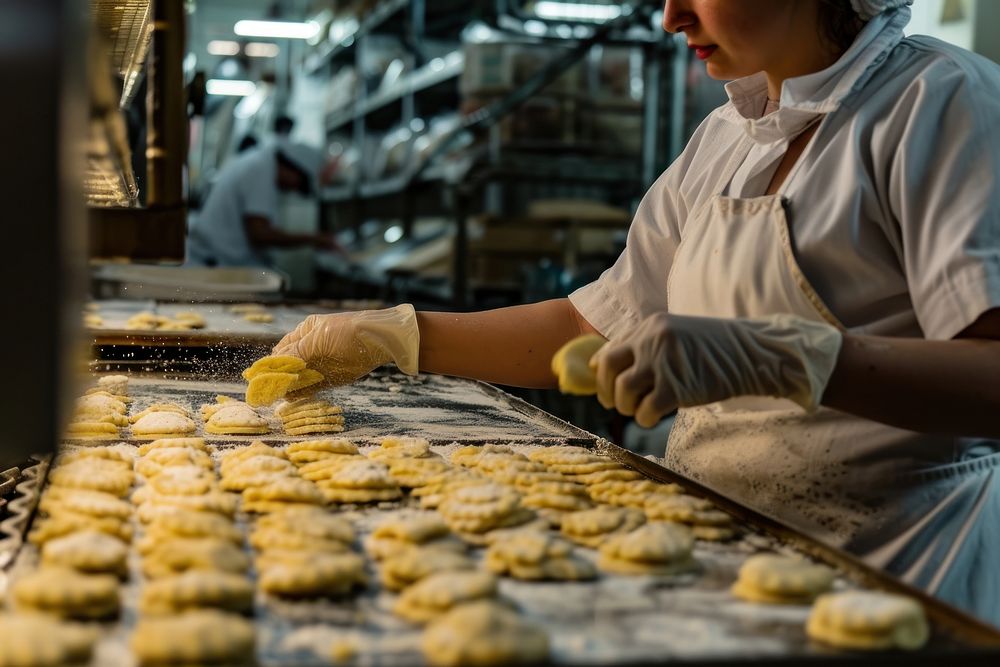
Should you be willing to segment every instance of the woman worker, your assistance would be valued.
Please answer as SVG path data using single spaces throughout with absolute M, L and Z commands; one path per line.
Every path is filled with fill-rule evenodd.
M 481 313 L 415 313 L 411 307 L 311 317 L 278 344 L 276 352 L 298 354 L 339 382 L 351 381 L 390 359 L 408 374 L 422 370 L 521 386 L 552 387 L 549 359 L 560 346 L 580 333 L 597 332 L 610 341 L 595 357 L 599 401 L 648 427 L 679 407 L 666 451 L 667 466 L 736 500 L 842 548 L 994 623 L 1000 623 L 1000 325 L 1000 66 L 932 38 L 902 36 L 911 13 L 905 0 L 667 0 L 664 29 L 683 33 L 713 78 L 726 79 L 729 101 L 703 121 L 683 153 L 648 191 L 636 214 L 623 255 L 598 280 L 563 299 Z

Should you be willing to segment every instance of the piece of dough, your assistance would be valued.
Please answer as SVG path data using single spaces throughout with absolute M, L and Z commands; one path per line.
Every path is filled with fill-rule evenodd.
M 185 447 L 202 451 L 206 453 L 210 453 L 210 449 L 203 438 L 193 437 L 177 437 L 160 439 L 145 443 L 139 446 L 138 452 L 140 456 L 144 456 L 152 450 L 156 449 L 165 448 Z
M 160 508 L 179 508 L 199 511 L 212 512 L 230 517 L 234 515 L 238 507 L 239 499 L 235 494 L 214 491 L 200 495 L 175 495 L 153 494 L 137 509 L 137 515 L 142 522 L 147 522 L 157 515 Z
M 87 573 L 106 573 L 124 576 L 126 572 L 127 545 L 118 538 L 96 530 L 85 530 L 47 541 L 41 551 L 41 559 L 44 566 L 68 568 Z
M 0 614 L 0 667 L 59 667 L 63 665 L 89 662 L 93 647 L 99 635 L 95 629 L 80 624 L 66 623 L 42 614 Z
M 394 613 L 411 622 L 418 623 L 425 623 L 442 615 L 455 606 L 476 600 L 494 598 L 497 593 L 497 580 L 492 574 L 478 571 L 449 571 L 430 575 L 404 590 L 397 600 L 393 608 Z
M 83 530 L 96 530 L 118 538 L 126 542 L 131 541 L 133 532 L 130 525 L 122 520 L 111 517 L 99 517 L 63 510 L 49 517 L 35 520 L 28 536 L 29 542 L 36 545 L 43 545 L 51 540 Z
M 815 601 L 806 626 L 807 634 L 812 638 L 835 647 L 862 650 L 881 650 L 895 648 L 915 650 L 923 646 L 929 638 L 929 627 L 922 607 L 916 600 L 900 595 L 870 591 L 848 591 L 822 595 Z
M 130 470 L 124 470 L 113 461 L 109 461 L 102 459 L 87 459 L 60 466 L 52 470 L 49 475 L 50 486 L 55 486 L 82 489 L 110 493 L 120 497 L 126 496 L 133 482 L 134 476 Z
M 487 551 L 484 562 L 487 569 L 499 575 L 508 575 L 516 579 L 533 580 L 587 580 L 595 578 L 598 573 L 592 564 L 574 555 L 572 545 L 551 533 L 529 530 L 523 530 L 512 533 L 508 538 L 493 543 Z
M 131 635 L 130 646 L 140 664 L 196 664 L 215 663 L 246 664 L 252 661 L 255 643 L 253 623 L 238 615 L 214 610 L 199 609 L 168 616 L 140 619 Z
M 313 369 L 306 368 L 297 372 L 297 378 L 288 388 L 287 393 L 299 392 L 304 389 L 319 384 L 325 380 L 325 376 L 321 373 Z
M 325 540 L 335 540 L 348 545 L 355 540 L 355 532 L 349 521 L 342 516 L 337 516 L 319 507 L 312 506 L 305 508 L 298 508 L 290 509 L 280 513 L 272 513 L 257 520 L 256 529 L 276 529 L 287 532 Z
M 216 570 L 238 574 L 244 573 L 249 567 L 249 559 L 243 551 L 229 542 L 216 538 L 178 538 L 159 544 L 144 557 L 142 564 L 143 572 L 147 578 L 154 579 L 175 575 L 190 570 Z
M 387 589 L 397 591 L 401 590 L 433 574 L 441 572 L 450 572 L 475 569 L 475 563 L 461 552 L 413 546 L 383 561 L 381 568 L 381 579 Z
M 684 491 L 676 484 L 663 484 L 646 479 L 635 481 L 610 481 L 593 484 L 587 487 L 589 495 L 596 502 L 623 507 L 632 507 L 643 509 L 651 496 L 658 495 L 673 495 L 680 494 Z
M 192 510 L 173 507 L 165 507 L 162 512 L 156 514 L 146 525 L 144 540 L 153 543 L 160 543 L 176 538 L 193 538 L 210 537 L 227 541 L 239 546 L 243 543 L 243 533 L 230 519 L 223 515 L 211 512 Z
M 118 613 L 120 602 L 117 577 L 103 574 L 85 574 L 66 568 L 43 567 L 22 577 L 15 582 L 12 590 L 14 601 L 20 607 L 72 618 L 89 619 L 109 617 Z
M 343 423 L 320 423 L 284 428 L 286 434 L 291 435 L 303 435 L 329 433 L 337 433 L 345 431 Z
M 307 553 L 308 560 L 304 561 L 296 557 L 290 558 L 288 562 L 271 562 L 262 568 L 259 577 L 259 584 L 262 590 L 272 594 L 291 597 L 334 596 L 343 595 L 358 587 L 363 587 L 366 583 L 363 559 L 354 553 Z
M 97 517 L 110 517 L 122 520 L 128 519 L 132 513 L 132 508 L 130 504 L 116 495 L 104 492 L 53 486 L 48 489 L 42 497 L 39 503 L 39 510 L 50 515 L 55 515 L 65 511 L 89 515 Z
M 159 615 L 172 614 L 189 609 L 198 608 L 214 608 L 237 612 L 252 610 L 254 589 L 250 581 L 242 575 L 218 571 L 198 570 L 189 570 L 184 573 L 147 582 L 143 588 L 139 604 L 140 610 L 146 614 Z
M 560 391 L 566 394 L 582 396 L 588 396 L 596 394 L 596 371 L 590 367 L 589 363 L 594 354 L 607 342 L 602 336 L 595 334 L 587 334 L 577 337 L 565 344 L 556 352 L 551 361 L 552 372 L 557 376 Z
M 830 568 L 810 562 L 802 558 L 769 554 L 758 554 L 747 559 L 741 567 L 737 579 L 731 590 L 738 597 L 754 602 L 798 604 L 811 602 L 818 594 L 828 591 L 833 583 L 834 573 Z
M 434 667 L 485 667 L 525 663 L 530 664 L 545 664 L 549 654 L 549 643 L 547 634 L 540 628 L 519 618 L 515 612 L 492 601 L 479 601 L 457 606 L 430 624 L 425 631 L 421 643 L 423 654 L 428 663 Z
M 319 505 L 324 504 L 324 498 L 319 488 L 314 483 L 304 479 L 295 477 L 275 477 L 272 482 L 266 485 L 248 488 L 243 494 L 243 499 L 248 502 L 261 501 L 273 501 L 314 504 Z
M 154 412 L 145 415 L 132 424 L 131 430 L 133 435 L 142 437 L 180 435 L 192 433 L 197 430 L 197 426 L 192 419 L 184 415 L 173 412 Z
M 246 392 L 246 403 L 253 407 L 258 407 L 270 405 L 285 396 L 289 389 L 298 377 L 296 373 L 272 372 L 264 372 L 251 377 Z
M 266 373 L 281 373 L 296 374 L 306 369 L 306 362 L 300 358 L 287 355 L 273 355 L 259 358 L 248 368 L 244 370 L 242 374 L 243 378 L 249 382 L 259 375 Z
M 692 555 L 694 539 L 689 528 L 676 524 L 654 523 L 645 525 L 630 532 L 612 536 L 600 546 L 598 565 L 603 571 L 620 574 L 673 574 L 691 571 L 697 567 Z
M 599 546 L 611 535 L 630 531 L 642 525 L 646 521 L 643 513 L 634 509 L 603 506 L 592 509 L 569 513 L 562 517 L 560 528 L 563 535 L 572 541 L 582 545 L 595 548 Z

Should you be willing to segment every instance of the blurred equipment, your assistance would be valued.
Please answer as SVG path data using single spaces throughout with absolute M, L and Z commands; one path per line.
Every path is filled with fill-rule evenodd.
M 92 0 L 91 5 L 99 35 L 90 51 L 91 111 L 91 140 L 88 153 L 88 202 L 90 206 L 90 257 L 97 259 L 129 259 L 134 261 L 177 262 L 183 261 L 186 220 L 182 181 L 187 141 L 186 112 L 182 64 L 185 42 L 184 2 L 151 2 L 147 0 Z M 145 147 L 138 150 L 145 156 L 144 206 L 138 207 L 139 195 L 119 110 L 127 109 L 144 78 L 146 90 Z M 109 76 L 116 76 L 122 92 L 115 106 Z
M 0 22 L 4 35 L 0 52 L 0 90 L 15 92 L 20 101 L 0 105 L 0 141 L 8 157 L 8 166 L 0 183 L 0 199 L 4 204 L 6 247 L 0 305 L 5 323 L 0 341 L 7 380 L 0 384 L 0 470 L 24 463 L 30 453 L 53 451 L 72 386 L 63 382 L 70 359 L 69 345 L 79 321 L 77 290 L 81 287 L 83 212 L 76 189 L 81 178 L 72 149 L 83 144 L 86 114 L 85 66 L 85 30 L 76 1 L 6 0 L 0 4 Z

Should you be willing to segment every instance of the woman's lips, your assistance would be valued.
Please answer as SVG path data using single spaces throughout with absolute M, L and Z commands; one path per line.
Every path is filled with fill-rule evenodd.
M 696 45 L 689 45 L 695 52 L 697 57 L 701 60 L 706 60 L 716 51 L 717 47 L 713 45 L 706 46 Z

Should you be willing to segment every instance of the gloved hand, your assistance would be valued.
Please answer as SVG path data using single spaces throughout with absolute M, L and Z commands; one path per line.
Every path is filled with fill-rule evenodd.
M 350 383 L 391 360 L 406 374 L 414 375 L 418 372 L 419 334 L 415 311 L 409 303 L 386 309 L 310 316 L 278 342 L 273 351 L 274 355 L 290 355 L 303 359 L 309 367 L 322 372 L 329 382 L 336 385 Z
M 696 406 L 745 395 L 787 398 L 810 411 L 817 407 L 836 363 L 843 336 L 834 326 L 785 314 L 753 319 L 726 319 L 658 314 L 647 318 L 628 336 L 608 343 L 595 354 L 590 363 L 595 370 L 598 399 L 605 408 L 615 408 L 624 415 L 634 415 L 640 425 L 648 427 L 678 407 Z

